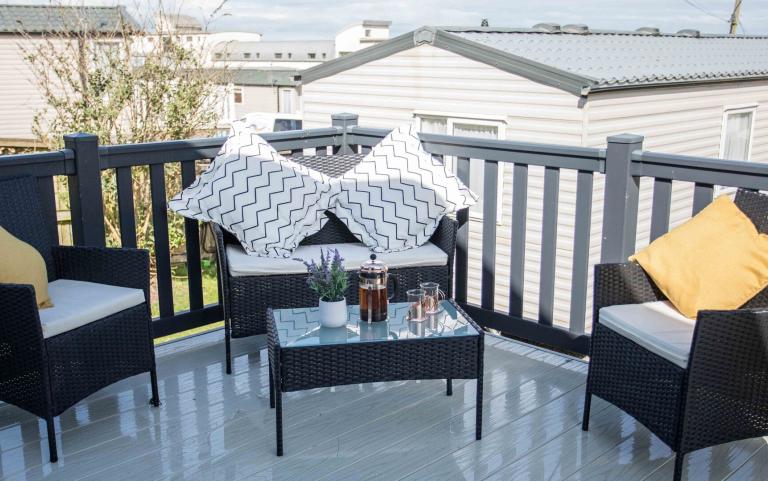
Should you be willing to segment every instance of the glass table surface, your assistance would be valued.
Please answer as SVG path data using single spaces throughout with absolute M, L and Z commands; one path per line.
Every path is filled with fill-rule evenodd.
M 478 332 L 456 308 L 453 304 L 447 301 L 441 301 L 439 313 L 428 314 L 425 320 L 415 321 L 407 319 L 408 303 L 390 303 L 388 309 L 388 320 L 368 323 L 360 320 L 358 305 L 348 306 L 348 321 L 346 326 L 335 328 L 320 327 L 319 308 L 276 309 L 273 314 L 281 348 L 302 347 L 405 340 L 431 338 L 444 338 L 462 336 L 479 336 Z

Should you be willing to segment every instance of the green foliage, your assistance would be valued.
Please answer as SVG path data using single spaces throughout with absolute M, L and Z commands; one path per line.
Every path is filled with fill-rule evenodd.
M 98 33 L 86 28 L 67 33 L 50 33 L 34 38 L 28 37 L 22 46 L 38 87 L 44 96 L 47 105 L 35 115 L 33 131 L 52 148 L 61 148 L 65 133 L 86 132 L 96 134 L 101 144 L 137 143 L 189 138 L 212 133 L 220 113 L 216 110 L 225 92 L 220 86 L 227 84 L 226 71 L 205 68 L 205 51 L 184 46 L 176 34 L 136 27 L 134 22 L 125 19 L 115 31 L 108 34 Z M 153 250 L 153 238 L 149 171 L 148 167 L 134 167 L 132 171 L 137 237 L 137 245 Z M 107 241 L 109 245 L 120 245 L 115 172 L 105 171 L 102 176 Z M 177 251 L 184 244 L 183 219 L 175 215 L 169 215 L 169 233 L 172 252 Z M 169 198 L 181 189 L 180 164 L 172 163 L 165 166 L 166 191 Z M 158 1 L 149 11 L 162 10 L 162 4 Z

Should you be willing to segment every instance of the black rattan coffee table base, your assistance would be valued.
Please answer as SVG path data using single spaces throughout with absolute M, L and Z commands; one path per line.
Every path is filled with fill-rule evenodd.
M 268 310 L 268 351 L 270 367 L 270 407 L 276 408 L 276 430 L 277 456 L 283 456 L 282 393 L 287 392 L 342 385 L 375 382 L 411 380 L 447 379 L 446 394 L 452 395 L 452 379 L 477 379 L 476 408 L 476 439 L 480 441 L 482 432 L 483 350 L 484 343 L 483 332 L 462 310 L 458 309 L 479 335 L 448 337 L 411 339 L 330 345 L 281 347 L 272 309 Z

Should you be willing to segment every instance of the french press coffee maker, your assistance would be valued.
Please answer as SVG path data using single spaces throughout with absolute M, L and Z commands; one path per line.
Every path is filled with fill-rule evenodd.
M 360 267 L 359 274 L 359 289 L 360 317 L 362 321 L 369 322 L 377 322 L 387 320 L 388 302 L 395 296 L 397 289 L 397 280 L 393 275 L 393 293 L 388 296 L 388 268 L 384 263 L 376 259 L 376 255 L 372 254 L 369 261 L 367 261 Z

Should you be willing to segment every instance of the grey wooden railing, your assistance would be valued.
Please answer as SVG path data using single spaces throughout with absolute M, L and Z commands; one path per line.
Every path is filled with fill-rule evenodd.
M 188 276 L 187 280 L 190 308 L 183 311 L 174 310 L 171 256 L 166 203 L 165 164 L 180 163 L 182 185 L 186 187 L 194 181 L 196 174 L 196 163 L 214 158 L 226 139 L 222 137 L 135 144 L 99 146 L 97 136 L 86 134 L 65 135 L 65 148 L 60 151 L 6 156 L 0 157 L 0 177 L 31 176 L 37 177 L 47 222 L 53 239 L 57 239 L 54 176 L 67 176 L 71 212 L 73 241 L 75 245 L 105 246 L 105 232 L 101 171 L 114 171 L 116 179 L 121 246 L 133 247 L 137 245 L 132 176 L 132 167 L 145 166 L 149 167 L 159 315 L 154 324 L 154 335 L 159 337 L 197 327 L 221 320 L 223 312 L 218 304 L 204 305 L 203 298 L 199 229 L 196 221 L 185 219 L 185 247 Z M 344 129 L 337 127 L 264 134 L 264 138 L 279 150 L 299 155 L 306 149 L 317 149 L 318 154 L 326 153 L 328 146 L 338 152 Z
M 768 190 L 768 165 L 665 154 L 642 151 L 642 137 L 628 134 L 608 137 L 606 149 L 587 148 L 428 134 L 420 135 L 425 149 L 437 156 L 455 157 L 458 177 L 469 184 L 471 158 L 484 160 L 483 181 L 485 192 L 496 192 L 499 180 L 499 164 L 508 164 L 513 171 L 511 226 L 509 252 L 510 272 L 497 272 L 497 222 L 482 222 L 482 246 L 469 246 L 468 212 L 461 213 L 462 226 L 457 243 L 455 297 L 480 324 L 523 338 L 586 354 L 589 336 L 586 330 L 590 242 L 595 174 L 605 176 L 600 262 L 622 262 L 634 251 L 637 230 L 640 178 L 653 178 L 651 240 L 669 229 L 672 181 L 694 183 L 692 215 L 711 202 L 716 185 Z M 100 147 L 94 135 L 76 134 L 65 137 L 65 148 L 60 151 L 0 157 L 0 177 L 31 175 L 37 177 L 52 237 L 57 237 L 55 199 L 53 176 L 68 176 L 74 243 L 81 245 L 105 245 L 105 233 L 100 172 L 107 170 L 115 171 L 122 246 L 137 245 L 131 168 L 141 165 L 149 167 L 160 317 L 156 319 L 155 336 L 161 336 L 213 322 L 222 318 L 220 306 L 203 304 L 199 230 L 196 221 L 185 220 L 185 236 L 190 310 L 178 313 L 174 307 L 164 169 L 165 164 L 180 163 L 183 187 L 195 180 L 196 162 L 215 157 L 225 138 L 212 138 Z M 365 152 L 382 139 L 389 131 L 358 126 L 356 114 L 333 115 L 330 128 L 265 134 L 264 138 L 279 150 L 301 155 L 306 147 L 324 155 L 329 147 L 336 153 Z M 573 230 L 569 323 L 565 327 L 554 322 L 556 246 L 557 248 L 560 176 L 565 169 L 576 172 L 575 220 Z M 530 319 L 523 316 L 523 296 L 525 288 L 526 228 L 531 222 L 528 177 L 530 166 L 544 169 L 537 315 Z M 482 251 L 479 304 L 469 303 L 468 261 L 470 249 Z M 508 308 L 503 312 L 496 309 L 496 278 L 509 275 Z M 495 219 L 500 207 L 494 194 L 482 199 L 482 219 Z
M 424 148 L 435 155 L 456 157 L 457 174 L 465 183 L 469 183 L 469 159 L 484 159 L 483 183 L 485 192 L 496 192 L 500 163 L 512 164 L 513 174 L 510 249 L 510 273 L 497 273 L 496 222 L 482 221 L 482 248 L 480 305 L 468 305 L 468 241 L 467 212 L 461 219 L 463 227 L 457 243 L 455 297 L 482 324 L 522 338 L 582 353 L 587 353 L 589 336 L 585 331 L 589 290 L 590 231 L 593 211 L 594 174 L 605 174 L 600 262 L 625 262 L 635 250 L 637 236 L 640 178 L 654 178 L 650 241 L 666 233 L 669 228 L 672 181 L 694 183 L 692 216 L 713 200 L 714 185 L 768 190 L 768 165 L 717 159 L 665 154 L 642 151 L 643 136 L 624 134 L 607 137 L 606 149 L 550 145 L 427 134 L 420 134 Z M 558 224 L 560 173 L 564 170 L 576 171 L 576 192 L 571 271 L 571 287 L 568 326 L 554 325 L 555 269 Z M 543 202 L 537 319 L 526 319 L 523 315 L 523 295 L 525 287 L 526 227 L 531 220 L 528 216 L 528 171 L 531 166 L 544 167 Z M 387 134 L 387 130 L 357 127 L 352 119 L 347 119 L 347 141 L 365 152 Z M 509 275 L 508 310 L 504 313 L 496 309 L 496 280 L 498 275 Z M 489 195 L 482 199 L 482 219 L 495 219 L 498 208 L 496 195 Z

